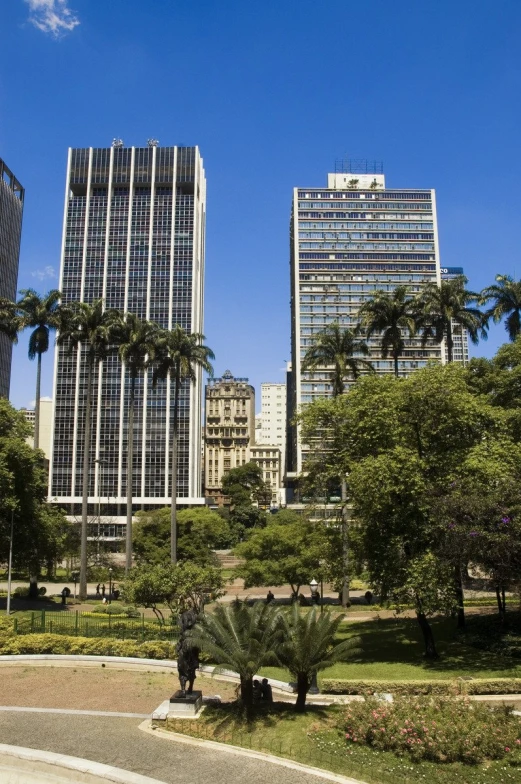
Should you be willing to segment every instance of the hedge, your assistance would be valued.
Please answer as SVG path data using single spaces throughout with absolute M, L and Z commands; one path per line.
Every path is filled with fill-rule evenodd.
M 388 693 L 404 696 L 427 695 L 445 696 L 457 694 L 486 695 L 517 694 L 521 693 L 521 678 L 497 678 L 499 679 L 443 680 L 380 681 L 360 680 L 344 680 L 322 679 L 322 691 L 325 693 L 359 695 L 369 696 L 375 693 Z
M 157 659 L 167 659 L 174 658 L 174 646 L 166 641 L 139 642 L 130 640 L 118 640 L 102 638 L 91 638 L 50 634 L 26 634 L 28 635 L 0 637 L 0 655 L 47 654 L 61 655 L 65 654 L 74 655 L 105 655 Z

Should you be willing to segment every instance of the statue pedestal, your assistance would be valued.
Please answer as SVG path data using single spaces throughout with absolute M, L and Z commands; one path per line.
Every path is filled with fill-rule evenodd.
M 169 699 L 169 713 L 181 717 L 185 717 L 194 716 L 198 713 L 202 706 L 202 691 L 195 690 L 190 694 L 183 695 L 183 691 L 179 690 Z

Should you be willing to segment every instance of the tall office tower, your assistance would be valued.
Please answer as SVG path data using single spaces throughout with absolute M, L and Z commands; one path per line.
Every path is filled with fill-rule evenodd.
M 281 472 L 284 473 L 284 463 L 286 439 L 286 385 L 283 383 L 261 383 L 261 431 L 258 437 L 257 443 L 264 445 L 272 445 L 279 446 L 281 454 Z
M 24 189 L 4 162 L 0 158 L 0 296 L 13 301 L 16 296 L 24 197 Z M 0 335 L 0 397 L 9 397 L 12 354 L 12 344 L 5 335 Z
M 69 149 L 65 204 L 60 285 L 64 302 L 91 302 L 102 297 L 107 308 L 116 308 L 156 322 L 168 329 L 178 324 L 188 332 L 202 332 L 206 185 L 202 159 L 198 147 L 159 147 L 154 139 L 145 148 L 124 147 L 120 140 L 114 140 L 111 149 Z M 96 368 L 92 435 L 89 505 L 95 512 L 102 498 L 108 515 L 119 516 L 122 527 L 126 494 L 129 379 L 116 354 L 112 355 Z M 86 382 L 86 367 L 82 350 L 69 354 L 66 347 L 56 349 L 53 436 L 50 497 L 78 512 L 81 506 Z M 132 489 L 135 509 L 160 507 L 170 503 L 173 385 L 162 381 L 154 388 L 150 372 L 137 381 Z M 178 494 L 180 504 L 201 503 L 201 405 L 202 375 L 198 369 L 196 383 L 182 385 L 179 427 Z
M 209 380 L 205 390 L 205 496 L 213 498 L 218 505 L 222 506 L 224 502 L 222 491 L 222 478 L 230 469 L 243 465 L 250 460 L 250 448 L 255 442 L 255 390 L 248 382 L 248 378 L 235 378 L 228 369 L 221 378 L 214 378 Z
M 343 328 L 356 326 L 360 306 L 378 291 L 391 292 L 397 285 L 407 285 L 414 294 L 426 284 L 440 281 L 435 195 L 433 190 L 386 188 L 382 163 L 362 161 L 339 161 L 334 173 L 328 174 L 327 188 L 294 188 L 290 235 L 291 261 L 292 370 L 289 374 L 290 385 L 288 418 L 291 446 L 288 450 L 287 479 L 295 478 L 302 470 L 303 456 L 297 430 L 291 424 L 294 415 L 302 405 L 332 393 L 330 374 L 326 368 L 304 374 L 301 369 L 302 358 L 318 332 L 336 320 Z M 404 354 L 399 363 L 400 374 L 406 375 L 432 358 L 441 359 L 441 350 L 437 344 L 422 349 L 420 339 L 407 339 Z M 392 358 L 382 359 L 378 335 L 370 340 L 371 360 L 378 372 L 393 372 Z
M 452 324 L 453 350 L 453 361 L 467 365 L 469 360 L 468 343 L 468 331 L 453 321 Z M 464 275 L 464 271 L 462 267 L 448 267 L 446 268 L 441 268 L 441 280 L 449 280 Z M 444 354 L 446 363 L 448 360 L 448 349 L 445 341 Z

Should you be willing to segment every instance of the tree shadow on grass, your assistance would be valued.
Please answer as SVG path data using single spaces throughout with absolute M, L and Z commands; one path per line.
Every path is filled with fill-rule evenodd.
M 263 705 L 262 704 L 254 705 L 253 710 L 249 715 L 240 701 L 208 706 L 205 712 L 205 723 L 210 724 L 215 737 L 225 737 L 235 733 L 251 733 L 269 729 L 278 725 L 282 719 L 287 722 L 301 722 L 303 714 L 296 711 L 294 705 L 283 702 L 275 702 Z M 305 715 L 322 721 L 327 718 L 327 711 L 323 706 L 307 705 Z
M 359 652 L 349 658 L 346 662 L 361 664 L 393 663 L 414 665 L 423 668 L 426 676 L 430 673 L 446 673 L 449 678 L 453 672 L 462 671 L 477 673 L 484 670 L 494 671 L 507 676 L 512 675 L 518 665 L 515 660 L 465 645 L 456 639 L 456 625 L 454 619 L 440 618 L 433 619 L 431 623 L 440 659 L 433 661 L 425 660 L 422 636 L 416 619 L 399 618 L 377 619 L 373 621 L 347 623 L 344 629 L 349 637 L 357 636 Z

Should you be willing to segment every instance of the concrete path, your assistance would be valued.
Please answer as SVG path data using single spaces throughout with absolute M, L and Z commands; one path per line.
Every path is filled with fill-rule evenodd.
M 125 769 L 172 784 L 245 784 L 264 784 L 268 781 L 272 784 L 323 784 L 324 778 L 258 760 L 235 756 L 231 754 L 161 739 L 138 729 L 141 720 L 135 719 L 64 715 L 5 711 L 0 713 L 0 735 L 3 743 L 41 749 L 84 758 Z

